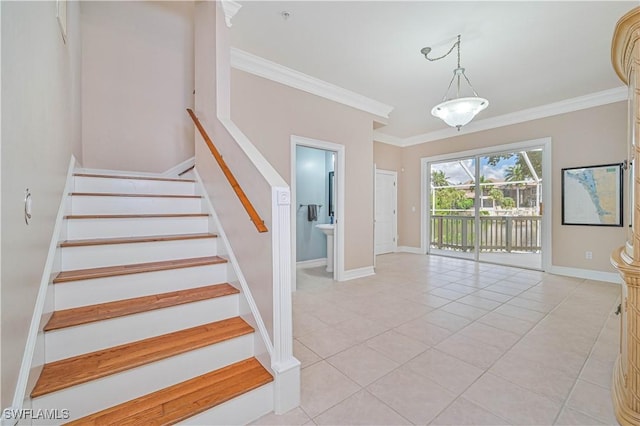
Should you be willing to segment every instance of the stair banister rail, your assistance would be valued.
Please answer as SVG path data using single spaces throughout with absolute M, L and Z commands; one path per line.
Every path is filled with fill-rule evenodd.
M 193 110 L 187 107 L 187 111 L 204 140 L 213 156 L 245 209 L 259 233 L 268 232 L 268 229 L 264 223 L 264 221 L 257 212 L 224 160 L 222 156 L 215 146 Z

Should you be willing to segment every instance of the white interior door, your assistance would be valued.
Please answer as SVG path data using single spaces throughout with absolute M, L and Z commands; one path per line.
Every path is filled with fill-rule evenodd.
M 375 214 L 375 255 L 396 251 L 397 245 L 397 172 L 393 171 L 380 170 L 376 170 Z

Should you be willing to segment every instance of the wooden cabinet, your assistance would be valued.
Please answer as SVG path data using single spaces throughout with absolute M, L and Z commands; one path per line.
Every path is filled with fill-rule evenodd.
M 615 71 L 621 79 L 629 88 L 628 104 L 629 108 L 628 131 L 628 210 L 624 222 L 629 225 L 626 244 L 612 253 L 611 260 L 620 273 L 624 281 L 621 294 L 621 336 L 620 353 L 614 370 L 612 392 L 614 408 L 618 421 L 623 425 L 640 425 L 640 159 L 640 151 L 638 135 L 640 128 L 640 112 L 638 107 L 640 100 L 640 48 L 640 7 L 634 9 L 621 18 L 615 29 L 612 45 L 612 60 Z

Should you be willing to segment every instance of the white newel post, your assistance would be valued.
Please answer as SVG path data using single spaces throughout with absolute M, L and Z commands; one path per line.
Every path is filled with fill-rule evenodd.
M 290 237 L 291 215 L 290 206 L 291 202 L 290 191 L 289 187 L 272 187 L 272 214 L 273 278 L 274 330 L 273 334 L 274 342 L 274 350 L 272 358 L 272 367 L 275 373 L 274 410 L 276 414 L 282 414 L 300 405 L 300 363 L 293 355 L 292 311 L 291 242 Z

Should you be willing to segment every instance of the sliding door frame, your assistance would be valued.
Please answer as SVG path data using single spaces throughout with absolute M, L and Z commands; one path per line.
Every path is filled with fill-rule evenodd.
M 552 192 L 553 188 L 552 175 L 552 157 L 551 153 L 552 145 L 551 137 L 543 138 L 513 143 L 492 146 L 471 150 L 450 153 L 434 156 L 421 158 L 421 253 L 430 254 L 431 231 L 429 226 L 430 220 L 430 194 L 431 178 L 429 170 L 432 163 L 436 163 L 472 157 L 510 152 L 518 152 L 542 148 L 542 171 L 543 181 L 542 204 L 542 258 L 541 267 L 543 271 L 549 271 L 551 267 L 552 251 Z M 479 261 L 479 249 L 476 244 L 474 251 L 474 260 Z M 476 164 L 475 174 L 477 179 L 479 164 Z M 477 213 L 475 222 L 479 221 Z M 478 209 L 476 199 L 476 213 Z

